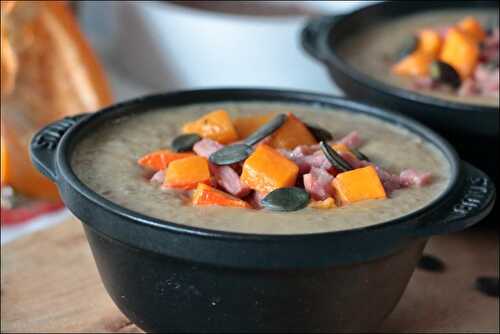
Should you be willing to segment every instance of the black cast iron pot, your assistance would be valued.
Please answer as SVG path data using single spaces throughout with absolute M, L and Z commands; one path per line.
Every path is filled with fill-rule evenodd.
M 63 119 L 44 128 L 33 139 L 31 149 L 33 162 L 40 171 L 57 183 L 65 204 L 82 222 L 101 277 L 110 296 L 125 315 L 142 329 L 154 332 L 358 332 L 374 330 L 397 304 L 413 272 L 428 238 L 433 235 L 454 232 L 472 225 L 486 215 L 494 203 L 495 189 L 488 177 L 472 166 L 459 160 L 454 150 L 434 132 L 402 116 L 345 99 L 328 96 L 289 91 L 245 89 L 185 91 L 184 92 L 151 96 L 119 104 L 88 116 L 84 115 Z M 226 101 L 251 101 L 255 100 L 319 105 L 367 114 L 405 128 L 435 145 L 449 160 L 451 183 L 444 193 L 427 207 L 405 216 L 379 225 L 345 231 L 304 235 L 257 235 L 223 232 L 187 226 L 142 215 L 114 204 L 89 189 L 76 177 L 70 165 L 71 155 L 76 144 L 96 126 L 121 116 L 145 112 L 152 109 L 190 104 Z
M 348 96 L 404 113 L 430 126 L 447 134 L 451 131 L 456 135 L 473 135 L 493 139 L 499 135 L 499 112 L 498 107 L 483 106 L 444 100 L 385 83 L 370 77 L 369 73 L 363 73 L 351 66 L 338 51 L 342 44 L 354 34 L 361 34 L 372 26 L 421 12 L 427 12 L 435 10 L 476 9 L 481 9 L 498 12 L 498 1 L 387 1 L 364 7 L 346 15 L 328 16 L 313 19 L 307 23 L 302 32 L 301 38 L 304 49 L 312 56 L 324 64 L 335 82 Z

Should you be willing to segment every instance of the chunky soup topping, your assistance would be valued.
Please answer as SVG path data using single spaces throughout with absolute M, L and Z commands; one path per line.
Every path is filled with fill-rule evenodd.
M 263 208 L 276 211 L 294 211 L 307 207 L 329 209 L 346 206 L 359 201 L 387 199 L 394 190 L 414 186 L 420 187 L 432 182 L 431 173 L 406 169 L 395 175 L 375 163 L 360 150 L 363 140 L 356 130 L 341 138 L 337 138 L 328 131 L 316 125 L 308 125 L 292 113 L 245 116 L 232 119 L 224 109 L 217 109 L 183 126 L 180 135 L 173 140 L 169 148 L 162 148 L 138 158 L 138 164 L 151 173 L 150 181 L 166 189 L 174 189 L 185 202 L 197 206 L 214 205 L 253 209 Z
M 485 27 L 475 17 L 469 16 L 453 25 L 434 28 L 425 28 L 408 37 L 397 56 L 397 60 L 393 65 L 391 69 L 394 74 L 402 76 L 408 76 L 414 78 L 413 84 L 415 89 L 424 90 L 436 90 L 453 93 L 462 96 L 499 96 L 499 28 L 497 22 L 495 26 Z

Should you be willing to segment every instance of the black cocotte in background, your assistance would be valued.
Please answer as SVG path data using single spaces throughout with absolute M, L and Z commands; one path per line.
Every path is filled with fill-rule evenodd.
M 346 15 L 321 17 L 313 19 L 307 23 L 302 32 L 302 45 L 307 52 L 323 64 L 335 82 L 349 97 L 400 112 L 426 124 L 440 133 L 455 146 L 461 157 L 481 168 L 498 183 L 499 119 L 499 107 L 473 105 L 444 100 L 384 83 L 372 78 L 366 73 L 362 73 L 348 64 L 338 51 L 344 40 L 367 29 L 374 24 L 382 24 L 388 21 L 421 12 L 450 9 L 482 9 L 498 13 L 499 8 L 498 1 L 393 1 L 379 3 L 362 8 Z M 490 221 L 498 220 L 497 208 L 495 208 L 495 217 Z
M 430 236 L 458 231 L 475 224 L 490 211 L 495 199 L 495 186 L 484 173 L 459 159 L 447 142 L 427 128 L 405 117 L 374 107 L 340 98 L 294 91 L 246 89 L 220 89 L 183 92 L 150 96 L 115 105 L 94 114 L 66 118 L 41 130 L 32 140 L 31 151 L 35 166 L 58 185 L 64 203 L 82 222 L 103 283 L 108 293 L 123 313 L 143 330 L 150 332 L 304 332 L 370 331 L 376 329 L 398 302 Z M 211 103 L 229 101 L 284 102 L 338 108 L 351 112 L 368 114 L 385 122 L 396 124 L 432 143 L 443 153 L 450 165 L 450 185 L 438 198 L 422 209 L 383 224 L 343 231 L 301 235 L 276 235 L 244 234 L 204 229 L 146 216 L 124 208 L 102 197 L 83 184 L 74 173 L 70 164 L 73 148 L 98 125 L 122 116 L 146 112 L 153 109 L 180 106 L 196 103 Z

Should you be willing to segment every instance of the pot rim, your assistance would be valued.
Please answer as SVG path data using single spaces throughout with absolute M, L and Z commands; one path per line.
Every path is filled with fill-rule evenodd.
M 356 10 L 348 14 L 327 16 L 332 19 L 318 37 L 319 43 L 318 47 L 322 48 L 322 51 L 326 53 L 325 62 L 358 83 L 366 86 L 380 94 L 385 94 L 414 103 L 420 103 L 432 106 L 478 113 L 498 113 L 499 106 L 487 106 L 469 103 L 470 104 L 443 99 L 420 93 L 394 85 L 389 84 L 371 77 L 367 74 L 357 69 L 344 60 L 336 51 L 337 47 L 332 41 L 337 40 L 339 35 L 334 33 L 335 27 L 357 16 L 368 16 L 371 11 L 380 11 L 384 9 L 396 6 L 399 8 L 405 8 L 409 11 L 403 15 L 397 15 L 398 18 L 429 9 L 427 1 L 414 1 L 401 3 L 397 2 L 379 2 Z M 458 4 L 454 2 L 438 1 L 433 4 L 433 9 L 438 8 L 474 8 L 486 6 L 489 7 L 498 8 L 498 3 L 491 1 L 461 2 Z M 408 7 L 412 10 L 410 13 Z
M 185 91 L 145 96 L 114 105 L 92 114 L 71 127 L 62 137 L 56 151 L 56 164 L 58 178 L 63 178 L 73 189 L 98 206 L 109 212 L 122 217 L 136 224 L 143 225 L 170 232 L 227 240 L 276 241 L 304 239 L 314 238 L 320 236 L 351 236 L 362 233 L 392 229 L 432 213 L 453 198 L 454 190 L 459 187 L 460 165 L 457 153 L 441 136 L 428 128 L 402 115 L 397 113 L 344 98 L 300 91 L 288 90 L 244 88 L 227 89 L 223 88 Z M 319 106 L 318 111 L 323 112 L 331 112 L 325 108 L 340 109 L 350 112 L 359 112 L 397 126 L 401 126 L 431 144 L 441 152 L 448 161 L 450 168 L 450 178 L 447 186 L 439 195 L 424 207 L 400 217 L 374 225 L 358 228 L 336 231 L 302 234 L 266 234 L 242 233 L 210 229 L 186 225 L 145 215 L 121 206 L 103 197 L 85 185 L 73 172 L 70 161 L 72 149 L 85 134 L 85 130 L 107 119 L 120 117 L 133 112 L 146 112 L 160 108 L 170 108 L 174 111 L 176 106 L 203 104 L 218 102 L 244 102 L 278 102 Z

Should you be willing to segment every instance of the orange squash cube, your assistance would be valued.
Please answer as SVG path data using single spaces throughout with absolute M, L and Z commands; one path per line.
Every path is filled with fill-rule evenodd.
M 437 58 L 441 49 L 442 45 L 442 39 L 438 32 L 434 30 L 430 29 L 424 29 L 419 32 L 419 37 L 418 50 L 426 54 L 427 54 L 433 58 Z
M 138 164 L 149 169 L 157 171 L 162 170 L 168 167 L 168 166 L 172 161 L 194 156 L 194 153 L 182 152 L 179 153 L 168 150 L 160 150 L 149 153 L 137 160 Z
M 315 138 L 304 124 L 296 116 L 289 112 L 287 121 L 272 135 L 269 143 L 273 148 L 277 148 L 292 149 L 300 145 L 312 145 L 317 143 Z
M 382 199 L 387 197 L 381 181 L 374 167 L 372 166 L 368 166 L 362 168 L 356 169 L 338 174 L 332 182 L 333 187 L 336 195 L 343 205 L 369 199 Z
M 192 122 L 186 123 L 182 128 L 182 133 L 196 133 L 202 137 L 211 139 L 223 144 L 227 144 L 238 140 L 238 135 L 228 113 L 224 109 L 220 109 L 211 112 Z
M 250 208 L 250 206 L 247 202 L 222 191 L 214 188 L 206 184 L 199 182 L 193 194 L 192 200 L 194 205 L 213 205 L 234 207 L 245 208 Z
M 353 154 L 352 152 L 347 145 L 341 143 L 338 143 L 330 145 L 337 153 L 344 153 Z
M 248 116 L 244 116 L 238 117 L 233 120 L 233 123 L 236 129 L 237 134 L 240 139 L 244 139 L 252 134 L 262 126 L 271 120 L 274 114 L 266 114 L 264 115 Z
M 452 66 L 459 74 L 463 80 L 468 78 L 471 76 L 475 69 L 479 59 L 479 43 L 473 38 L 466 33 L 452 27 L 449 31 L 446 37 L 440 56 L 440 60 Z
M 295 186 L 295 184 L 299 169 L 295 163 L 287 159 L 268 145 L 262 144 L 257 146 L 256 150 L 244 161 L 243 170 L 240 179 L 244 183 L 250 188 L 262 193 L 266 193 L 279 188 Z
M 163 185 L 170 188 L 186 189 L 195 189 L 199 182 L 208 184 L 210 181 L 210 174 L 208 161 L 206 158 L 199 156 L 191 156 L 183 159 L 172 161 L 167 168 Z
M 486 32 L 485 31 L 481 25 L 478 20 L 471 16 L 469 16 L 460 21 L 457 26 L 461 31 L 467 33 L 467 34 L 478 42 L 480 42 L 484 40 L 486 36 Z
M 421 51 L 417 50 L 401 60 L 399 62 L 392 66 L 392 72 L 398 75 L 407 76 L 424 76 L 428 74 L 430 65 L 433 61 L 433 57 Z

